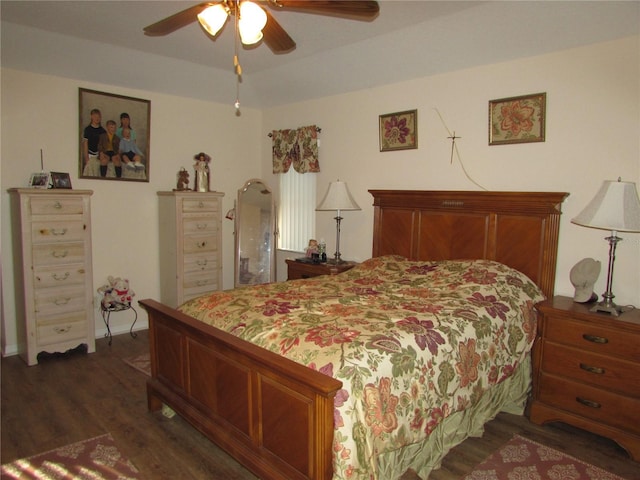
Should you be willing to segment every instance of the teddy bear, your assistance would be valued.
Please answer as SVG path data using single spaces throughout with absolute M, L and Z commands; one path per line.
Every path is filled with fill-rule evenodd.
M 119 277 L 108 276 L 108 283 L 98 288 L 98 292 L 103 294 L 103 298 L 101 302 L 102 308 L 106 310 L 114 309 L 121 305 L 129 306 L 136 293 L 129 287 L 129 280 Z
M 187 170 L 183 168 L 178 172 L 178 178 L 176 191 L 183 191 L 190 190 L 189 186 L 189 174 Z

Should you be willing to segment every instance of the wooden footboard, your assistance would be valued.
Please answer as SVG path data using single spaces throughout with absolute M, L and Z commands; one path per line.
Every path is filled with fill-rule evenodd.
M 343 383 L 214 328 L 153 300 L 147 299 L 139 302 L 148 312 L 152 378 L 147 382 L 148 404 L 151 411 L 158 410 L 165 403 L 250 470 L 263 479 L 328 479 L 332 478 L 333 398 Z

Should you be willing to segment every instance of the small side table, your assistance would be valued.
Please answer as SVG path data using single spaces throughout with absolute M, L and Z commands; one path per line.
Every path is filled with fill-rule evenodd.
M 113 306 L 109 307 L 108 308 L 101 304 L 101 311 L 104 323 L 107 329 L 105 336 L 109 338 L 109 345 L 113 344 L 112 343 L 112 334 L 110 328 L 110 316 L 112 312 L 122 312 L 128 310 L 132 310 L 134 313 L 134 320 L 130 328 L 130 334 L 132 338 L 137 338 L 137 333 L 133 331 L 134 326 L 137 321 L 138 314 L 136 310 L 131 303 L 126 304 L 118 303 Z
M 338 264 L 326 262 L 327 263 L 314 263 L 300 262 L 293 259 L 285 259 L 288 266 L 288 280 L 310 278 L 322 275 L 335 275 L 351 269 L 352 268 L 357 265 L 357 262 L 352 262 L 346 261 Z

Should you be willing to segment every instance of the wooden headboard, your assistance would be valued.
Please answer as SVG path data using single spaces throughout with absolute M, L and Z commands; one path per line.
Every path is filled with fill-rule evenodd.
M 397 254 L 413 260 L 488 259 L 503 263 L 524 273 L 540 287 L 548 298 L 553 297 L 555 277 L 561 205 L 569 193 L 555 192 L 501 192 L 382 190 L 369 190 L 374 198 L 373 256 Z

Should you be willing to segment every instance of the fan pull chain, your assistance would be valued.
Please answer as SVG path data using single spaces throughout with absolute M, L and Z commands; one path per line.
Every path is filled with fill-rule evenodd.
M 240 85 L 242 73 L 242 68 L 239 61 L 239 47 L 240 43 L 239 26 L 240 8 L 238 0 L 236 0 L 235 13 L 234 19 L 235 29 L 235 39 L 234 46 L 235 50 L 234 59 L 234 69 L 236 76 L 236 100 L 234 105 L 235 111 L 236 116 L 240 116 Z

